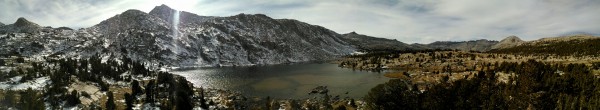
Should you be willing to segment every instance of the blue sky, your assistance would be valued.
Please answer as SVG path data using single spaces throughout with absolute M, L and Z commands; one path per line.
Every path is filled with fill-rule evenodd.
M 499 40 L 511 35 L 516 35 L 525 40 L 533 40 L 541 38 L 582 33 L 600 35 L 600 0 L 167 0 L 20 0 L 0 0 L 0 22 L 7 24 L 13 24 L 20 16 L 44 26 L 51 26 L 55 27 L 64 26 L 78 28 L 92 26 L 104 20 L 129 9 L 136 9 L 148 12 L 157 5 L 164 4 L 176 9 L 208 16 L 230 16 L 242 13 L 250 14 L 261 13 L 277 19 L 283 18 L 300 20 L 311 24 L 323 26 L 339 33 L 355 32 L 372 36 L 394 39 L 408 43 L 429 43 L 435 41 L 456 41 L 482 39 Z

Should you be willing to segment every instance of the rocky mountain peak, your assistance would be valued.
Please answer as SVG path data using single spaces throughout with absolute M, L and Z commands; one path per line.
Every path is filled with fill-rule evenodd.
M 22 17 L 19 17 L 16 22 L 12 24 L 8 25 L 0 24 L 1 27 L 2 25 L 2 28 L 0 28 L 0 34 L 10 32 L 27 33 L 34 33 L 41 29 L 41 28 L 42 27 L 37 24 L 29 21 Z
M 163 5 L 157 6 L 154 8 L 149 12 L 150 15 L 155 16 L 168 22 L 169 23 L 173 23 L 173 20 L 176 12 L 179 12 L 179 21 L 182 25 L 183 24 L 189 23 L 198 24 L 207 20 L 213 18 L 213 17 L 202 16 L 192 13 L 189 12 L 176 10 L 166 5 L 162 4 Z
M 17 20 L 13 25 L 17 27 L 39 27 L 39 25 L 35 23 L 31 22 L 26 19 L 22 17 L 18 18 Z
M 171 10 L 173 9 L 164 4 L 159 5 L 161 6 L 157 6 L 154 8 L 160 8 L 171 9 Z
M 154 16 L 149 15 L 149 14 L 139 10 L 131 9 L 119 14 L 114 16 L 94 26 L 94 28 L 98 28 L 103 31 L 112 33 L 124 31 L 130 29 L 139 29 L 148 31 L 152 32 L 153 31 L 161 31 L 168 30 L 168 24 L 163 20 Z
M 1 22 L 0 23 L 0 26 L 3 26 L 6 25 Z
M 508 48 L 511 47 L 517 46 L 522 44 L 526 41 L 521 40 L 519 37 L 515 36 L 509 36 L 507 37 L 499 42 L 499 43 L 493 46 L 492 45 L 492 49 Z
M 357 35 L 359 34 L 354 31 L 346 34 L 351 35 Z
M 154 6 L 156 7 L 152 10 L 176 10 L 164 4 L 159 5 L 161 6 Z
M 519 37 L 512 35 L 514 36 L 510 36 L 502 40 L 501 42 L 522 42 L 524 41 L 519 38 Z
M 144 15 L 148 14 L 144 12 L 136 9 L 130 9 L 126 11 L 120 14 L 122 15 L 126 15 L 133 16 L 131 15 L 136 16 L 140 15 Z
M 159 17 L 163 18 L 163 16 L 168 15 L 169 15 L 169 17 L 176 11 L 178 11 L 171 8 L 166 5 L 162 4 L 162 5 L 154 7 L 149 13 L 151 15 L 159 16 Z

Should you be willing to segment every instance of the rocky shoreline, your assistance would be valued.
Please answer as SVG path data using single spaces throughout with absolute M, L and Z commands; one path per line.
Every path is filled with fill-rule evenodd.
M 327 95 L 327 93 L 319 94 L 313 98 L 297 99 L 279 99 L 267 97 L 246 96 L 241 93 L 236 92 L 228 90 L 216 89 L 204 88 L 205 95 L 205 99 L 207 100 L 210 109 L 282 109 L 286 110 L 307 109 L 351 109 L 359 109 L 364 108 L 364 101 L 350 98 L 343 98 Z M 199 93 L 200 88 L 196 88 L 197 93 Z

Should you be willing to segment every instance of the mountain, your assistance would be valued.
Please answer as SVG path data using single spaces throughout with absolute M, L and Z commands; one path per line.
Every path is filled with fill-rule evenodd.
M 564 36 L 538 39 L 538 40 L 524 42 L 519 45 L 511 47 L 505 48 L 500 48 L 491 50 L 490 52 L 495 53 L 500 53 L 523 54 L 533 54 L 538 55 L 551 54 L 565 56 L 575 55 L 576 56 L 593 55 L 595 56 L 600 54 L 600 37 L 588 35 L 572 35 L 568 36 Z
M 516 36 L 510 36 L 502 40 L 498 43 L 497 44 L 492 46 L 491 48 L 493 49 L 508 48 L 520 45 L 526 41 L 524 41 L 522 40 Z
M 35 59 L 46 57 L 87 58 L 99 55 L 104 59 L 118 59 L 122 57 L 127 57 L 137 61 L 172 66 L 222 66 L 268 64 L 275 64 L 321 60 L 329 60 L 342 55 L 347 55 L 357 50 L 349 44 L 341 39 L 342 35 L 320 26 L 314 25 L 291 19 L 274 19 L 262 14 L 242 14 L 226 17 L 214 17 L 200 16 L 192 13 L 174 10 L 165 5 L 155 7 L 149 14 L 138 10 L 128 10 L 103 21 L 91 27 L 75 30 L 53 28 L 44 33 L 36 35 L 29 35 L 21 33 L 7 34 L 0 34 L 1 54 L 9 55 L 13 54 L 29 56 Z M 15 26 L 35 24 L 33 23 L 22 23 L 23 20 L 18 20 Z M 36 49 L 29 49 L 31 44 L 35 44 Z
M 492 46 L 498 43 L 498 41 L 493 41 L 482 39 L 481 40 L 463 41 L 456 42 L 454 41 L 438 41 L 428 44 L 411 44 L 415 47 L 426 47 L 429 49 L 455 49 L 467 51 L 486 51 L 491 50 Z
M 38 31 L 43 27 L 41 27 L 37 24 L 29 21 L 22 17 L 19 17 L 16 22 L 12 24 L 6 25 L 2 24 L 0 28 L 0 34 L 9 33 L 33 33 Z
M 350 32 L 352 33 L 342 34 L 342 35 L 341 39 L 349 43 L 359 50 L 360 51 L 369 51 L 388 50 L 411 50 L 420 49 L 399 41 L 390 39 L 380 38 L 365 35 L 354 33 L 356 32 Z
M 169 23 L 155 16 L 152 16 L 146 13 L 139 10 L 137 10 L 131 9 L 112 17 L 97 24 L 89 28 L 97 30 L 103 33 L 104 34 L 111 34 L 123 32 L 132 29 L 148 31 L 167 31 L 171 28 L 169 28 Z
M 168 22 L 169 23 L 173 23 L 175 19 L 175 18 L 179 18 L 178 21 L 182 24 L 191 24 L 195 25 L 200 24 L 213 18 L 215 18 L 216 17 L 206 16 L 200 16 L 196 14 L 188 12 L 175 10 L 163 4 L 164 5 L 157 6 L 150 11 L 149 14 L 160 18 Z M 178 14 L 178 16 L 175 15 Z M 178 12 L 180 13 L 175 13 Z

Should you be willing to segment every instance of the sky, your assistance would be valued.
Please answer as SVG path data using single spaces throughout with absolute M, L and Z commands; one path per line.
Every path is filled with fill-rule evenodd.
M 458 41 L 484 39 L 495 40 L 500 40 L 508 36 L 515 35 L 524 40 L 533 40 L 545 37 L 552 37 L 576 34 L 585 34 L 600 35 L 600 0 L 0 0 L 0 23 L 13 24 L 20 16 L 43 26 L 82 28 L 89 27 L 99 23 L 104 20 L 130 9 L 136 9 L 146 12 L 159 5 L 165 4 L 175 9 L 194 13 L 205 16 L 232 16 L 240 13 L 251 14 L 261 13 L 276 19 L 296 19 L 310 24 L 323 26 L 340 34 L 354 32 L 371 36 L 395 39 L 407 43 L 430 43 L 436 41 Z

